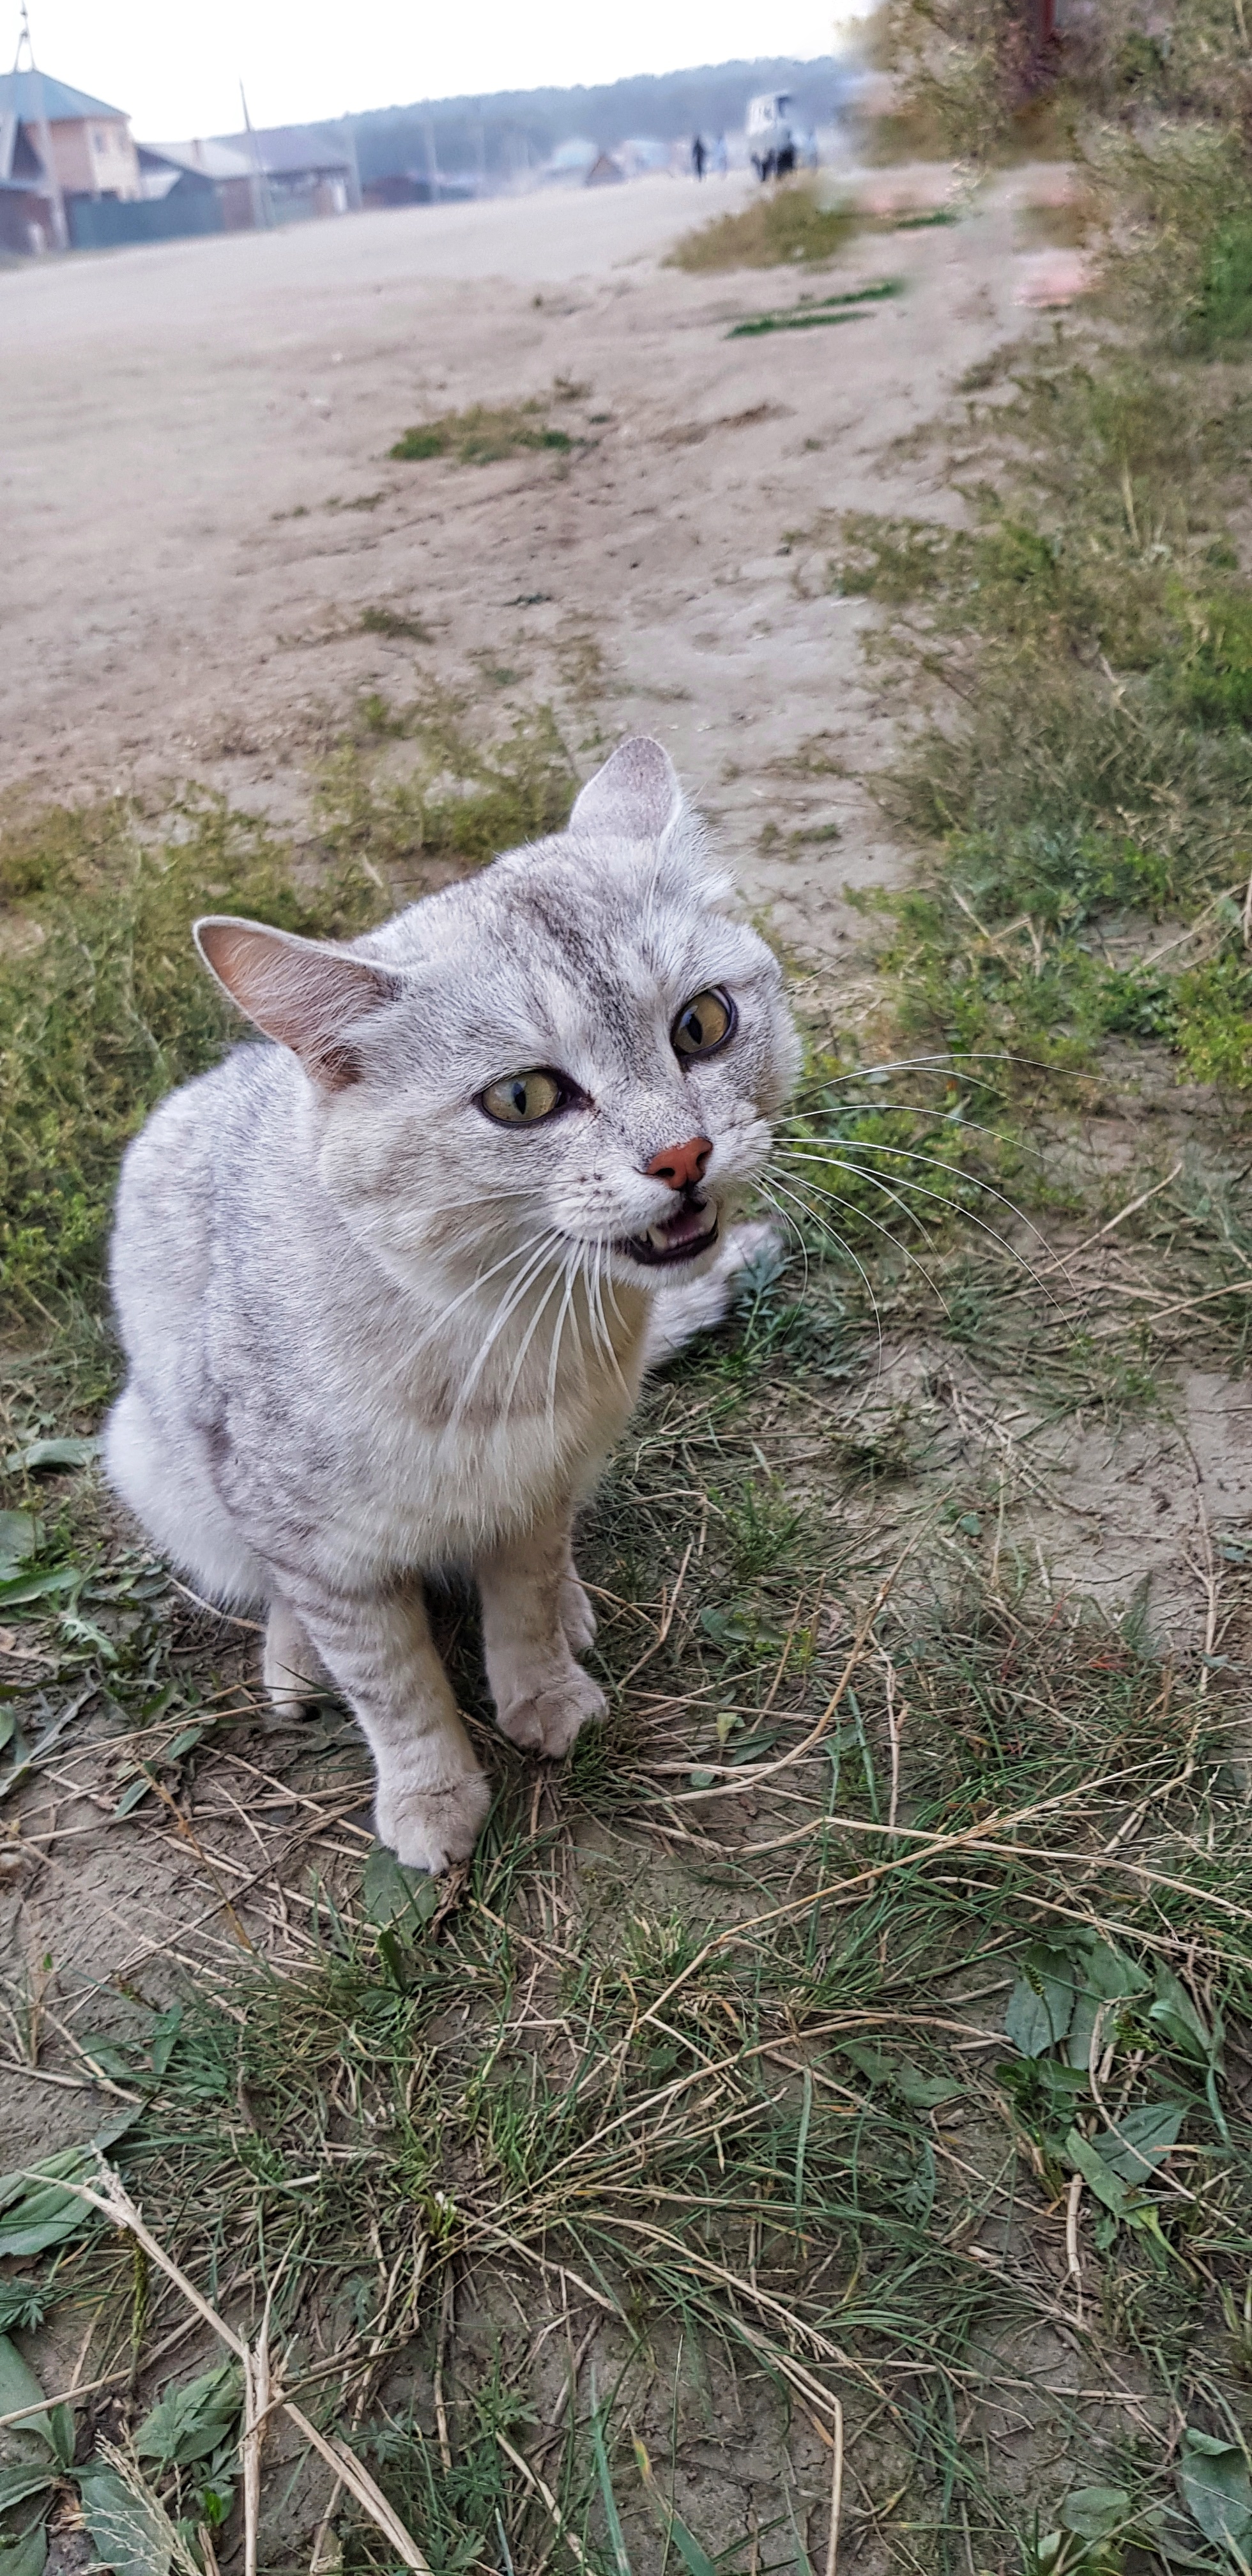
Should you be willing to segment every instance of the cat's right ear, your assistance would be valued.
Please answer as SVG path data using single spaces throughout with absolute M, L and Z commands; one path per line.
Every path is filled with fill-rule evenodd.
M 388 971 L 333 945 L 309 940 L 256 922 L 225 916 L 208 916 L 193 924 L 193 935 L 202 960 L 225 991 L 264 1034 L 291 1048 L 312 1078 L 324 1089 L 344 1089 L 360 1077 L 360 1060 L 349 1033 L 375 1010 L 399 998 L 401 985 Z

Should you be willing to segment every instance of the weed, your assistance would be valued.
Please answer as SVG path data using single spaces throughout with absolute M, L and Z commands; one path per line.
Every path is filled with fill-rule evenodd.
M 569 454 L 574 442 L 568 433 L 549 424 L 544 416 L 549 406 L 537 398 L 525 402 L 493 407 L 477 404 L 460 413 L 449 413 L 407 429 L 388 452 L 392 459 L 405 462 L 446 457 L 461 465 L 481 465 L 500 461 L 519 451 L 546 450 Z M 572 394 L 558 388 L 558 399 L 572 399 Z
M 1238 396 L 1172 368 L 1147 382 L 1135 363 L 1117 355 L 1097 361 L 1033 360 L 1017 374 L 1015 398 L 986 419 L 984 453 L 1003 455 L 1002 482 L 980 484 L 980 524 L 968 529 L 850 516 L 832 582 L 895 610 L 888 648 L 932 676 L 963 711 L 920 735 L 882 792 L 892 810 L 936 849 L 927 884 L 895 903 L 900 932 L 883 953 L 899 984 L 902 1036 L 975 1054 L 991 1050 L 1063 1071 L 1093 1069 L 1108 1034 L 1171 1046 L 1193 1078 L 1245 1088 L 1247 984 L 1238 900 L 1247 876 L 1252 760 L 1247 723 L 1252 669 L 1252 607 L 1232 568 L 1221 515 L 1243 416 Z M 1196 924 L 1203 957 L 1183 943 L 1171 965 L 1112 963 L 1103 944 L 1166 914 Z
M 390 639 L 429 643 L 433 640 L 430 631 L 421 618 L 409 612 L 399 612 L 384 604 L 365 607 L 361 614 L 360 623 L 363 632 L 385 636 Z
M 191 920 L 209 901 L 311 935 L 343 935 L 363 926 L 380 911 L 376 885 L 350 863 L 313 892 L 294 883 L 288 851 L 260 821 L 228 811 L 222 799 L 188 802 L 171 837 L 155 846 L 134 810 L 119 804 L 103 809 L 46 809 L 11 827 L 0 841 L 0 886 L 44 935 L 21 957 L 0 956 L 0 1249 L 11 1313 L 28 1323 L 47 1304 L 97 1307 L 105 1234 L 120 1151 L 170 1085 L 206 1068 L 236 1033 L 225 1005 L 199 964 L 190 936 Z
M 431 690 L 409 706 L 398 708 L 375 692 L 360 703 L 358 740 L 345 742 L 325 766 L 317 810 L 326 848 L 338 865 L 369 866 L 391 900 L 398 901 L 432 883 L 431 868 L 459 872 L 489 862 L 498 852 L 560 828 L 567 816 L 576 788 L 571 766 L 550 710 L 517 716 L 504 740 L 485 746 L 468 729 L 454 700 Z M 381 742 L 412 744 L 414 763 L 405 777 L 376 776 L 372 747 Z
M 838 256 L 859 227 L 855 210 L 842 204 L 826 205 L 814 185 L 796 180 L 765 191 L 742 213 L 723 215 L 684 236 L 668 255 L 667 264 L 694 273 L 737 268 L 760 268 L 792 263 L 804 265 L 823 264 Z
M 782 330 L 809 330 L 861 318 L 869 307 L 895 297 L 904 291 L 902 279 L 889 279 L 864 288 L 818 300 L 806 299 L 784 312 L 756 315 L 734 324 L 726 336 L 732 339 L 764 335 Z

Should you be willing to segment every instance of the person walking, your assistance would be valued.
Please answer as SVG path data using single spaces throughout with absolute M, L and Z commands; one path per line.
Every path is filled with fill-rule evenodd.
M 702 136 L 697 132 L 693 139 L 691 150 L 691 165 L 697 180 L 703 180 L 706 160 L 706 149 Z

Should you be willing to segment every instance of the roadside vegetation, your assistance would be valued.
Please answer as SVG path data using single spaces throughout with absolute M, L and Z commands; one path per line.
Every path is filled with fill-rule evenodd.
M 554 402 L 576 400 L 584 389 L 572 384 L 557 385 L 550 401 L 536 399 L 500 406 L 474 405 L 461 412 L 444 414 L 407 428 L 387 452 L 394 461 L 413 462 L 447 457 L 459 465 L 485 465 L 531 449 L 569 454 L 575 439 L 549 417 Z
M 765 1193 L 788 1240 L 745 1275 L 732 1320 L 656 1383 L 591 1512 L 580 1555 L 595 1593 L 609 1724 L 542 1774 L 491 1732 L 468 1599 L 438 1596 L 440 1642 L 499 1794 L 474 1863 L 433 1886 L 371 1846 L 363 1748 L 332 1700 L 305 1729 L 264 1731 L 247 1631 L 207 1613 L 120 1531 L 82 1460 L 112 1369 L 98 1283 L 111 1170 L 150 1102 L 226 1038 L 185 936 L 205 897 L 305 929 L 344 932 L 567 812 L 573 770 L 542 713 L 486 748 L 444 701 L 365 701 L 325 773 L 316 846 L 300 851 L 203 799 L 161 834 L 128 808 L 14 821 L 0 845 L 6 1250 L 14 1300 L 4 1358 L 0 1820 L 6 1876 L 39 1903 L 40 1943 L 0 1995 L 0 2057 L 80 2115 L 63 2154 L 0 2179 L 0 2570 L 36 2576 L 79 2528 L 132 2576 L 234 2571 L 631 2576 L 879 2576 L 1244 2576 L 1252 2558 L 1252 1880 L 1248 1717 L 1252 1544 L 1205 1504 L 1200 1467 L 1173 1422 L 1180 1370 L 1246 1371 L 1252 1282 L 1252 606 L 1244 513 L 1252 386 L 1232 197 L 1150 191 L 1123 178 L 1113 334 L 1089 315 L 1000 358 L 941 426 L 965 524 L 859 515 L 808 532 L 826 583 L 879 605 L 871 646 L 906 745 L 877 792 L 919 859 L 909 892 L 865 905 L 868 972 L 828 1029 L 815 1006 L 807 1072 Z M 1151 1449 L 1114 1485 L 1119 1438 L 1170 1439 L 1188 1610 L 1171 1645 L 1134 1563 L 1116 1600 L 1086 1578 Z M 84 1954 L 76 1834 L 90 1824 L 147 1904 L 119 1969 Z M 1235 147 L 1196 107 L 1193 133 L 1152 136 L 1153 155 Z M 1093 1502 L 1063 1443 L 1091 1433 L 1111 1480 Z M 1092 128 L 1091 159 L 1128 168 L 1143 139 Z M 1069 1531 L 1069 1574 L 1051 1564 L 1037 1527 Z
M 100 1335 L 104 1247 L 119 1155 L 155 1103 L 173 1085 L 213 1063 L 239 1026 L 196 960 L 189 925 L 206 906 L 235 910 L 311 936 L 349 937 L 417 893 L 565 820 L 574 776 L 549 718 L 523 720 L 495 746 L 472 739 L 454 708 L 435 696 L 398 709 L 374 694 L 360 701 L 353 730 L 326 764 L 316 845 L 298 870 L 290 847 L 258 820 L 198 796 L 158 826 L 122 800 L 95 809 L 40 809 L 0 830 L 0 894 L 7 936 L 0 958 L 0 1261 L 9 1329 L 38 1332 L 49 1320 L 72 1330 L 89 1372 L 79 1392 L 85 1405 L 98 1402 L 113 1364 Z M 384 743 L 404 748 L 405 774 L 380 781 L 368 759 Z
M 859 227 L 855 211 L 847 205 L 826 203 L 816 183 L 799 177 L 764 189 L 742 212 L 718 216 L 682 237 L 668 257 L 668 264 L 694 273 L 741 268 L 762 268 L 786 264 L 815 265 L 827 263 L 841 252 Z

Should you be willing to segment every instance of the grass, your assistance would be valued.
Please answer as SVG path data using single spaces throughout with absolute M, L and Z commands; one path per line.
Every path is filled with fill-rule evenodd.
M 549 717 L 518 722 L 503 743 L 484 747 L 445 699 L 428 697 L 400 711 L 375 695 L 362 701 L 355 733 L 328 761 L 320 800 L 317 873 L 296 873 L 291 846 L 263 824 L 210 797 L 193 797 L 156 832 L 138 808 L 117 801 L 97 808 L 45 808 L 12 820 L 0 836 L 0 902 L 20 934 L 0 956 L 0 1250 L 9 1327 L 27 1332 L 72 1319 L 82 1341 L 85 1402 L 97 1400 L 110 1360 L 98 1334 L 104 1245 L 119 1153 L 166 1090 L 215 1061 L 238 1025 L 196 961 L 190 921 L 210 903 L 313 936 L 350 936 L 420 890 L 563 822 L 574 790 L 573 773 Z M 404 780 L 379 780 L 377 754 L 391 744 L 407 748 L 412 764 Z
M 459 413 L 448 413 L 408 428 L 387 452 L 394 461 L 411 462 L 447 458 L 460 465 L 482 465 L 497 462 L 522 451 L 541 450 L 569 454 L 574 443 L 570 435 L 545 418 L 550 406 L 537 398 L 524 402 L 494 407 L 476 404 Z
M 114 1728 L 33 1762 L 32 1832 L 47 1768 L 116 1807 L 130 1779 L 175 1783 L 201 1849 L 233 1853 L 231 1796 L 247 1793 L 266 1857 L 232 1878 L 235 1934 L 170 1989 L 151 1958 L 110 1987 L 72 1957 L 12 2006 L 17 2054 L 110 2079 L 116 2164 L 160 2245 L 241 2331 L 267 2330 L 285 2385 L 317 2423 L 341 2426 L 440 2576 L 482 2564 L 652 2568 L 666 2527 L 677 2563 L 741 2571 L 824 2564 L 835 2461 L 843 2462 L 843 2549 L 854 2560 L 876 2534 L 908 2564 L 1017 2565 L 1016 2546 L 1103 2513 L 1110 2547 L 1200 2551 L 1205 2501 L 1187 2467 L 1228 2441 L 1252 2234 L 1245 2022 L 1250 1888 L 1238 1680 L 1220 1657 L 1159 1662 L 1138 1626 L 1030 1604 L 1016 1574 L 969 1571 L 938 1589 L 823 1490 L 798 1506 L 792 1465 L 830 1404 L 833 1353 L 859 1374 L 867 1314 L 814 1310 L 781 1278 L 750 1293 L 734 1332 L 655 1391 L 597 1506 L 583 1553 L 605 1615 L 598 1660 L 614 1695 L 610 1731 L 545 1782 L 491 1737 L 499 1800 L 474 1864 L 442 1892 L 404 1874 L 352 1826 L 360 1751 L 328 1710 L 318 1736 L 259 1751 L 250 1689 L 166 1588 L 83 1591 L 78 1612 L 112 1630 Z M 119 2237 L 63 2201 L 58 2243 L 10 2265 L 9 2306 L 58 2316 L 75 2350 L 93 2318 L 87 2376 L 116 2390 L 110 2438 L 197 2556 L 228 2562 L 239 2526 L 237 2380 L 204 2390 L 211 2350 L 145 2363 L 188 2319 L 171 2282 Z M 279 2566 L 328 2504 L 328 2479 L 272 2436 L 261 2564 Z M 460 1699 L 477 1731 L 486 1715 L 472 1632 L 454 1599 L 441 1617 Z M 367 2516 L 341 2496 L 335 2547 L 359 2571 L 396 2563 Z M 115 1828 L 158 1871 L 173 1819 L 151 1790 Z M 1083 2403 L 1110 2363 L 1141 2392 L 1130 2419 Z M 173 2386 L 206 2438 L 155 2439 L 151 2408 Z M 258 1759 L 305 1807 L 247 1789 Z M 1050 2355 L 1057 2334 L 1082 2362 L 1061 2394 Z M 169 1694 L 152 1707 L 154 1650 Z
M 886 963 L 898 976 L 899 1041 L 1028 1060 L 1003 1091 L 1038 1101 L 1040 1071 L 1098 1078 L 1110 1038 L 1132 1042 L 1139 1070 L 1122 1067 L 1120 1087 L 1158 1083 L 1167 1049 L 1183 1075 L 1238 1095 L 1249 1083 L 1248 1021 L 1252 976 L 1246 896 L 1252 856 L 1252 752 L 1247 721 L 1252 592 L 1239 574 L 1225 514 L 1237 491 L 1247 394 L 1194 363 L 1164 363 L 1149 377 L 1137 357 L 1068 355 L 1059 339 L 1055 356 L 1023 358 L 1010 397 L 983 413 L 971 402 L 957 474 L 975 494 L 972 528 L 852 517 L 830 577 L 837 588 L 879 599 L 893 615 L 885 643 L 930 688 L 934 713 L 882 794 L 931 853 L 920 883 L 898 902 Z
M 1193 1458 L 1179 1381 L 1247 1368 L 1249 1318 L 1248 593 L 1235 540 L 1249 388 L 1235 365 L 1156 346 L 1150 317 L 1107 352 L 1090 337 L 1012 355 L 952 429 L 967 525 L 859 516 L 839 525 L 830 581 L 878 604 L 880 673 L 916 724 L 881 794 L 921 857 L 913 887 L 867 912 L 877 967 L 810 1061 L 767 1186 L 794 1250 L 753 1265 L 729 1322 L 654 1383 L 588 1514 L 579 1559 L 595 1591 L 609 1722 L 549 1773 L 492 1731 L 471 1600 L 451 1586 L 433 1599 L 442 1651 L 497 1793 L 474 1863 L 433 1887 L 371 1845 L 364 1749 L 336 1702 L 278 1736 L 263 1727 L 248 1632 L 205 1613 L 119 1528 L 63 1431 L 89 1429 L 109 1377 L 98 1255 L 115 1155 L 150 1101 L 227 1037 L 185 938 L 204 897 L 312 929 L 345 930 L 566 814 L 571 765 L 542 710 L 488 744 L 447 698 L 361 699 L 302 849 L 202 798 L 163 828 L 126 806 L 12 819 L 0 846 L 5 1187 L 16 1299 L 0 1377 L 3 1867 L 31 1887 L 35 1938 L 0 1991 L 4 2081 L 73 2115 L 141 2207 L 146 2243 L 61 2189 L 101 2170 L 75 2147 L 38 2183 L 0 2177 L 0 2389 L 3 2558 L 12 2576 L 43 2576 L 45 2535 L 85 2527 L 137 2576 L 306 2568 L 378 2576 L 421 2557 L 437 2576 L 918 2571 L 918 2576 L 1223 2576 L 1252 2557 L 1246 2386 L 1252 2363 L 1252 1921 L 1247 1724 L 1252 1548 Z M 348 2483 L 288 2417 L 267 2416 L 255 2513 L 240 2468 L 263 2350 Z M 191 2305 L 172 2265 L 253 2355 L 246 2376 Z M 1147 1582 L 1171 1513 L 1169 1612 Z M 1116 1169 L 1084 1150 L 1112 1122 L 1128 1144 Z M 1064 1271 L 1026 1217 L 1073 1245 Z
M 800 303 L 782 312 L 755 315 L 734 324 L 726 336 L 732 339 L 763 335 L 782 330 L 808 330 L 861 318 L 866 309 L 878 303 L 892 299 L 904 291 L 902 279 L 888 279 L 863 288 L 819 299 L 802 299 Z
M 766 268 L 785 264 L 820 265 L 839 255 L 858 228 L 858 219 L 851 207 L 824 204 L 814 184 L 796 179 L 762 192 L 742 213 L 722 215 L 686 234 L 668 255 L 667 264 L 695 273 L 741 268 Z

